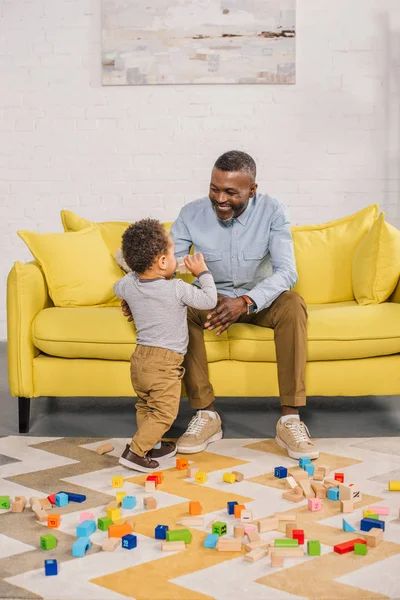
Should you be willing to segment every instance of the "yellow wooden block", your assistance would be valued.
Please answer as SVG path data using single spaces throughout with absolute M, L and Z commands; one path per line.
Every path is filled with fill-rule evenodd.
M 106 512 L 107 516 L 114 522 L 120 520 L 121 518 L 121 510 L 118 508 L 108 508 Z
M 389 491 L 400 491 L 400 481 L 389 481 L 389 488 L 388 486 Z
M 223 481 L 229 483 L 235 483 L 236 479 L 236 476 L 232 473 L 228 473 L 228 472 L 223 474 Z
M 117 492 L 116 495 L 116 501 L 120 504 L 121 504 L 123 499 L 126 495 L 126 492 Z
M 195 482 L 198 483 L 203 483 L 207 482 L 207 473 L 205 472 L 197 471 L 195 475 Z
M 115 488 L 122 488 L 124 484 L 124 477 L 120 476 L 116 476 L 112 477 L 112 487 Z

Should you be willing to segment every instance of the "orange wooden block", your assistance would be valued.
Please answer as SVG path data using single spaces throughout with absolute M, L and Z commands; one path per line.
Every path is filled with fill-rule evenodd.
M 183 470 L 188 468 L 188 460 L 183 458 L 180 458 L 176 459 L 176 468 L 179 470 Z
M 241 516 L 241 512 L 246 508 L 245 505 L 238 504 L 234 506 L 234 514 L 235 518 L 240 518 Z
M 48 527 L 51 528 L 55 528 L 59 527 L 60 523 L 60 515 L 58 514 L 49 514 L 48 517 Z
M 195 516 L 200 515 L 201 515 L 202 509 L 201 503 L 197 501 L 190 501 L 189 504 L 189 510 L 190 514 Z
M 162 472 L 160 471 L 158 472 L 154 472 L 153 475 L 157 477 L 157 485 L 161 484 L 163 483 L 163 479 L 164 477 Z
M 114 524 L 109 526 L 108 529 L 108 534 L 109 538 L 122 538 L 124 535 L 131 534 L 133 530 L 132 525 L 129 523 L 125 523 L 121 524 L 117 524 L 119 525 Z

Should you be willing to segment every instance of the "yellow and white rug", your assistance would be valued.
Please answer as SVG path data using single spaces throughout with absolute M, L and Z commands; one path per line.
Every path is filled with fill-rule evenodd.
M 145 477 L 118 466 L 118 458 L 127 441 L 123 439 L 51 438 L 17 437 L 0 438 L 0 496 L 45 496 L 61 491 L 83 493 L 88 497 L 83 504 L 73 504 L 52 510 L 62 516 L 59 529 L 51 530 L 37 521 L 33 512 L 27 507 L 22 514 L 0 509 L 0 598 L 44 598 L 50 600 L 115 600 L 129 597 L 139 600 L 222 600 L 357 599 L 400 598 L 400 492 L 388 492 L 388 480 L 400 480 L 400 440 L 396 438 L 340 439 L 322 439 L 317 442 L 322 454 L 314 464 L 328 464 L 333 471 L 345 472 L 345 482 L 358 484 L 363 494 L 363 500 L 352 514 L 341 515 L 339 501 L 324 500 L 321 512 L 309 512 L 306 499 L 297 505 L 282 499 L 283 481 L 274 477 L 274 468 L 278 466 L 293 467 L 297 462 L 288 458 L 273 440 L 225 439 L 211 445 L 207 452 L 188 457 L 209 476 L 206 484 L 198 484 L 175 468 L 175 458 L 163 464 L 164 482 L 153 495 L 157 500 L 157 509 L 145 512 L 143 505 Z M 245 561 L 242 552 L 222 552 L 202 547 L 213 520 L 222 520 L 228 524 L 228 537 L 233 537 L 234 516 L 227 515 L 227 501 L 236 501 L 251 509 L 254 519 L 271 516 L 278 512 L 295 512 L 298 527 L 305 530 L 305 539 L 321 541 L 321 556 L 285 559 L 284 567 L 272 568 L 268 556 L 253 564 Z M 137 499 L 136 509 L 122 511 L 122 517 L 134 515 L 138 546 L 131 551 L 118 547 L 114 552 L 105 552 L 100 549 L 108 533 L 98 530 L 91 536 L 92 548 L 83 558 L 72 558 L 71 550 L 80 513 L 89 509 L 96 519 L 105 514 L 103 507 L 116 497 L 110 481 L 117 474 L 126 478 L 123 490 Z M 373 505 L 389 506 L 383 542 L 363 556 L 352 553 L 340 555 L 333 551 L 333 545 L 362 536 L 359 529 L 364 508 Z M 201 501 L 205 526 L 191 528 L 193 539 L 184 552 L 162 553 L 160 540 L 154 539 L 154 529 L 159 523 L 177 529 L 177 523 L 188 514 L 189 500 Z M 40 548 L 40 535 L 55 532 L 58 544 L 54 550 L 45 551 Z M 243 481 L 232 484 L 222 482 L 222 473 L 239 469 L 244 475 Z M 43 567 L 44 559 L 58 560 L 59 575 L 46 578 Z M 100 444 L 110 441 L 116 449 L 110 454 L 100 456 L 94 451 Z M 261 534 L 265 541 L 284 536 L 285 528 L 283 522 L 278 531 Z M 345 533 L 342 528 L 343 516 L 356 529 L 356 533 Z

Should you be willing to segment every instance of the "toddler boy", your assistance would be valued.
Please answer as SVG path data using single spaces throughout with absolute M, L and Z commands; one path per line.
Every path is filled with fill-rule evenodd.
M 173 278 L 176 268 L 173 238 L 169 236 L 160 222 L 153 219 L 144 219 L 129 226 L 122 237 L 122 252 L 126 263 L 132 271 L 115 284 L 114 293 L 128 304 L 136 327 L 137 345 L 131 359 L 131 381 L 138 398 L 136 405 L 137 431 L 119 459 L 119 463 L 131 469 L 147 473 L 159 468 L 158 460 L 176 455 L 176 444 L 172 442 L 162 442 L 161 438 L 170 428 L 178 413 L 184 369 L 182 365 L 188 343 L 187 306 L 207 310 L 214 308 L 217 302 L 217 293 L 214 281 L 200 253 L 185 256 L 184 263 L 191 273 L 198 278 L 200 288 Z

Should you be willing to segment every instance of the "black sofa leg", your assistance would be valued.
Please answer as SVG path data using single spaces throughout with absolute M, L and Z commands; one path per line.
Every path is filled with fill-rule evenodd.
M 30 424 L 30 403 L 31 399 L 24 397 L 19 397 L 18 400 L 19 422 L 19 433 L 28 433 Z

